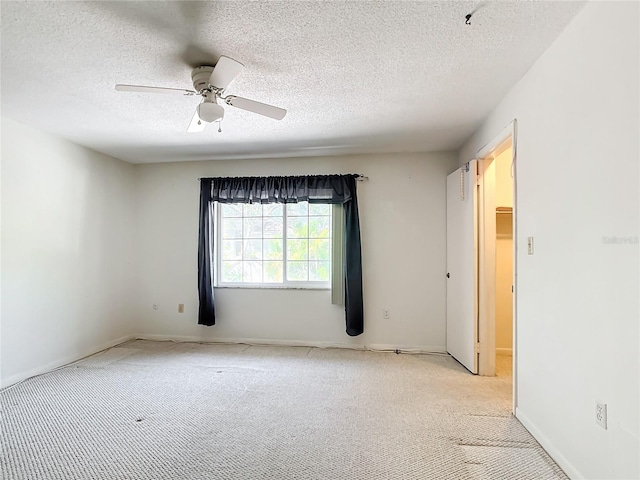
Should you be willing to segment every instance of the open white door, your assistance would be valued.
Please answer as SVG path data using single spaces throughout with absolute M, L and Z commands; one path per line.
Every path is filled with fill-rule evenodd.
M 468 163 L 469 169 L 461 168 L 447 176 L 447 351 L 457 360 L 474 374 L 478 374 L 478 357 L 476 349 L 478 336 L 477 309 L 477 194 L 476 182 L 477 160 Z

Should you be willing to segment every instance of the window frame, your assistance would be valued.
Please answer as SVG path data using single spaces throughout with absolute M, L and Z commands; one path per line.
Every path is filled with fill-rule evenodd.
M 283 283 L 224 282 L 221 278 L 222 260 L 222 246 L 223 242 L 222 233 L 223 218 L 221 205 L 226 205 L 214 200 L 212 216 L 214 220 L 214 249 L 212 261 L 213 284 L 214 288 L 263 289 L 318 290 L 332 290 L 333 271 L 334 267 L 333 261 L 334 249 L 334 209 L 330 207 L 329 221 L 330 234 L 328 238 L 330 247 L 330 251 L 328 263 L 330 268 L 328 280 L 324 282 L 320 281 L 286 281 L 287 269 L 287 208 L 288 203 L 283 203 L 283 239 Z M 313 203 L 333 207 L 327 203 Z M 309 240 L 308 231 L 306 239 Z M 312 203 L 307 202 L 310 207 Z M 254 218 L 265 218 L 264 216 Z M 307 218 L 312 215 L 307 214 Z M 243 235 L 242 240 L 246 240 Z M 307 264 L 311 260 L 307 259 Z

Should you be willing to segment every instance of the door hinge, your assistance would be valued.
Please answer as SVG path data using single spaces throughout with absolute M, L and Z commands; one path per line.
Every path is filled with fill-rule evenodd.
M 476 342 L 475 345 L 475 353 L 478 354 L 480 353 L 480 342 Z

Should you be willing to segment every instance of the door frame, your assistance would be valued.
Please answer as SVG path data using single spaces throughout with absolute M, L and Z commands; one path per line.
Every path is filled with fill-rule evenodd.
M 495 185 L 486 185 L 483 175 L 490 163 L 508 147 L 512 146 L 513 198 L 512 220 L 513 224 L 513 299 L 512 310 L 513 316 L 512 363 L 512 407 L 514 414 L 517 406 L 517 365 L 518 337 L 517 322 L 518 268 L 517 193 L 517 120 L 515 119 L 475 154 L 478 161 L 478 290 L 478 331 L 480 347 L 478 366 L 480 375 L 495 375 L 495 283 L 496 279 L 495 262 L 495 201 L 491 202 L 490 196 L 494 194 L 490 189 L 495 190 Z M 493 235 L 487 235 L 487 226 Z M 491 264 L 494 268 L 485 268 Z

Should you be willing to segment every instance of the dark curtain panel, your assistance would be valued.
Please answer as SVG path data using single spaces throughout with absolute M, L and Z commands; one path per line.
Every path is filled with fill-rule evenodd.
M 345 183 L 352 194 L 350 200 L 343 204 L 345 221 L 344 229 L 345 243 L 345 264 L 344 269 L 345 289 L 346 333 L 351 336 L 360 335 L 363 331 L 363 296 L 362 275 L 361 242 L 356 191 L 356 181 L 354 175 L 344 179 Z
M 363 310 L 361 244 L 356 189 L 356 174 L 344 175 L 295 176 L 285 177 L 241 177 L 207 178 L 201 179 L 200 205 L 200 227 L 198 255 L 199 288 L 200 306 L 198 324 L 215 325 L 215 315 L 212 279 L 211 254 L 213 250 L 213 220 L 210 213 L 212 202 L 227 203 L 295 203 L 305 201 L 310 203 L 343 204 L 345 215 L 345 266 L 344 270 L 345 294 L 346 331 L 349 336 L 356 336 L 363 333 Z
M 198 324 L 210 326 L 215 325 L 214 293 L 213 291 L 212 262 L 213 231 L 211 210 L 212 208 L 211 197 L 211 182 L 204 179 L 201 182 L 199 216 L 198 264 L 198 280 L 199 302 Z

